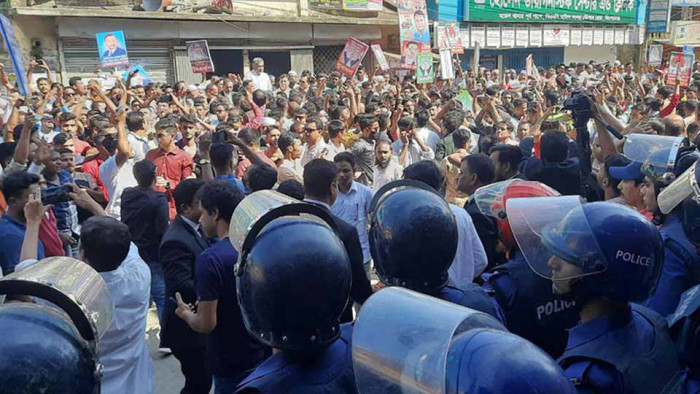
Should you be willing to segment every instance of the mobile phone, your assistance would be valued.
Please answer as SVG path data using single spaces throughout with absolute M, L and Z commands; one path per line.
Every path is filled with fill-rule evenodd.
M 72 187 L 65 185 L 58 187 L 51 187 L 41 190 L 41 200 L 43 205 L 47 205 L 60 203 L 67 202 L 71 200 L 69 193 L 72 192 Z
M 75 180 L 75 184 L 79 187 L 84 188 L 89 188 L 89 182 L 85 180 Z

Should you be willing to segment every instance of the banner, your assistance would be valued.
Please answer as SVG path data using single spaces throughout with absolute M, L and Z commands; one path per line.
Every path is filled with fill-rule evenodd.
M 685 45 L 700 46 L 700 21 L 675 21 L 671 23 L 671 45 L 678 46 Z
M 344 48 L 335 64 L 335 69 L 348 78 L 353 78 L 365 55 L 369 48 L 368 45 L 350 36 Z
M 26 76 L 27 73 L 19 46 L 15 36 L 14 28 L 10 20 L 5 15 L 0 15 L 0 30 L 2 34 L 5 49 L 8 51 L 11 59 L 13 68 L 17 81 L 18 91 L 24 96 L 31 96 L 31 90 Z
M 383 6 L 382 0 L 343 0 L 343 9 L 349 11 L 381 11 Z
M 134 71 L 138 71 L 131 79 L 130 86 L 145 86 L 154 82 L 150 76 L 141 65 L 136 65 L 122 73 L 122 77 L 124 81 L 126 81 L 130 73 Z
M 455 79 L 455 71 L 453 65 L 452 58 L 452 54 L 450 50 L 446 49 L 444 50 L 440 50 L 440 60 L 441 78 L 444 80 Z
M 650 66 L 661 66 L 661 60 L 664 54 L 664 46 L 660 44 L 656 45 L 649 45 L 649 55 L 648 62 Z
M 402 67 L 410 69 L 415 69 L 415 56 L 417 53 L 430 52 L 430 48 L 431 42 L 429 30 L 429 24 L 425 0 L 400 0 L 397 5 L 399 17 L 399 26 L 402 61 Z
M 342 0 L 309 0 L 309 8 L 324 9 L 343 10 L 343 4 Z
M 457 22 L 434 22 L 434 37 L 435 39 L 434 46 L 439 49 L 451 49 L 453 53 L 460 54 L 464 53 L 464 49 L 461 32 Z
M 129 61 L 127 51 L 124 35 L 122 31 L 114 31 L 110 32 L 96 33 L 97 44 L 101 63 L 104 68 L 114 67 L 128 65 Z
M 432 53 L 420 53 L 417 57 L 416 82 L 421 84 L 434 82 L 435 75 L 433 63 L 433 57 Z
M 690 82 L 692 73 L 694 58 L 694 54 L 673 52 L 671 54 L 667 77 L 667 84 L 672 85 L 680 84 L 680 88 L 687 88 Z
M 379 66 L 382 71 L 386 71 L 390 69 L 390 67 L 385 57 L 382 49 L 380 45 L 378 44 L 372 44 L 371 49 L 377 62 Z
M 206 73 L 214 72 L 214 67 L 206 39 L 205 40 L 191 41 L 186 42 L 189 60 L 194 73 Z
M 547 23 L 589 23 L 634 24 L 636 19 L 636 1 L 543 1 L 476 0 L 466 0 L 467 6 L 467 21 L 514 22 L 528 23 L 530 22 Z
M 209 8 L 211 10 L 221 11 L 227 13 L 232 14 L 233 12 L 233 7 L 232 0 L 211 0 L 211 4 Z

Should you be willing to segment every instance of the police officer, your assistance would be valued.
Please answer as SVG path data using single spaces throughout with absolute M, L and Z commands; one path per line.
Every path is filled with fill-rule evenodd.
M 498 307 L 480 287 L 474 284 L 465 284 L 463 290 L 448 285 L 448 271 L 456 253 L 458 241 L 457 225 L 453 214 L 448 204 L 430 186 L 418 181 L 405 179 L 391 182 L 380 189 L 375 195 L 370 205 L 370 227 L 369 231 L 370 251 L 376 267 L 377 274 L 382 283 L 387 286 L 400 286 L 454 303 L 476 309 L 502 319 L 501 313 Z
M 566 374 L 580 391 L 607 393 L 659 393 L 680 383 L 677 356 L 665 319 L 654 311 L 629 302 L 645 300 L 653 292 L 660 276 L 663 260 L 663 241 L 655 225 L 633 209 L 608 202 L 597 202 L 574 207 L 562 219 L 560 207 L 538 207 L 541 203 L 535 199 L 524 199 L 509 206 L 507 210 L 516 237 L 532 270 L 551 279 L 553 292 L 575 299 L 580 310 L 580 323 L 570 330 L 567 347 L 559 362 Z M 538 217 L 536 225 L 527 224 L 529 214 Z
M 0 343 L 0 392 L 5 393 L 34 393 L 61 394 L 65 393 L 88 394 L 99 393 L 102 367 L 98 359 L 98 346 L 99 338 L 111 324 L 113 311 L 109 293 L 104 282 L 97 272 L 86 264 L 72 258 L 52 257 L 43 260 L 27 268 L 16 271 L 0 280 L 0 294 L 20 294 L 37 297 L 36 303 L 15 302 L 0 305 L 0 330 L 4 338 Z
M 355 323 L 353 346 L 353 358 L 358 389 L 363 393 L 445 393 L 518 394 L 553 393 L 570 394 L 576 392 L 554 360 L 528 341 L 507 332 L 499 322 L 489 315 L 398 287 L 380 290 L 364 304 Z
M 506 325 L 510 331 L 532 342 L 544 350 L 552 357 L 559 357 L 565 348 L 567 335 L 566 330 L 576 324 L 578 318 L 575 303 L 551 292 L 551 284 L 548 280 L 537 275 L 529 269 L 523 254 L 515 241 L 506 211 L 507 205 L 511 199 L 525 197 L 541 197 L 540 205 L 546 206 L 549 200 L 558 199 L 559 193 L 540 182 L 519 180 L 508 180 L 483 187 L 477 190 L 474 197 L 477 205 L 483 214 L 492 217 L 497 220 L 500 242 L 508 252 L 509 260 L 505 263 L 482 275 L 484 287 L 497 301 L 505 315 Z
M 349 259 L 343 245 L 334 232 L 335 223 L 328 212 L 314 205 L 299 202 L 273 191 L 266 190 L 253 193 L 241 202 L 234 212 L 230 227 L 231 240 L 241 252 L 236 269 L 238 298 L 246 330 L 260 342 L 273 348 L 273 355 L 257 367 L 237 388 L 236 393 L 264 392 L 269 393 L 356 393 L 351 355 L 352 325 L 339 325 L 339 319 L 349 299 L 351 276 Z
M 696 247 L 687 237 L 683 227 L 682 219 L 684 215 L 683 204 L 679 204 L 669 211 L 664 212 L 660 209 L 657 198 L 664 189 L 669 186 L 674 179 L 681 176 L 689 167 L 693 167 L 699 154 L 694 149 L 685 150 L 677 154 L 678 151 L 665 149 L 653 152 L 640 169 L 646 175 L 642 190 L 645 206 L 659 218 L 660 230 L 664 243 L 665 255 L 661 278 L 654 294 L 644 304 L 664 316 L 672 314 L 678 305 L 682 293 L 687 290 L 695 284 L 700 283 L 700 260 Z M 659 164 L 665 160 L 672 164 L 667 167 Z

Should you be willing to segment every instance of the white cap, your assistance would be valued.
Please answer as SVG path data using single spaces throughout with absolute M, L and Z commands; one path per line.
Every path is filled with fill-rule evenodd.
M 288 73 L 289 76 L 292 77 L 297 77 L 297 73 L 293 70 L 290 70 Z

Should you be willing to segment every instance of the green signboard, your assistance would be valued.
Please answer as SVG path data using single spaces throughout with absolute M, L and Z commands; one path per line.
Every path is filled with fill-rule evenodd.
M 636 0 L 463 0 L 468 4 L 467 21 L 513 22 L 572 23 L 595 23 L 634 24 L 636 19 Z

